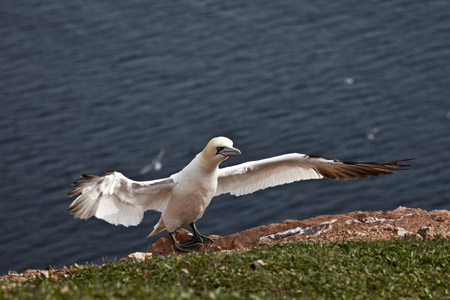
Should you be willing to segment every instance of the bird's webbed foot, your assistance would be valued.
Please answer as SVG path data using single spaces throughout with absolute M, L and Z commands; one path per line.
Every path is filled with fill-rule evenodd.
M 215 239 L 210 238 L 207 236 L 203 235 L 199 233 L 198 232 L 198 237 L 200 237 L 201 238 L 203 242 L 207 242 L 214 243 Z
M 192 252 L 197 250 L 204 244 L 202 243 L 190 243 L 189 241 L 185 243 L 174 243 L 174 246 L 177 251 L 184 252 Z
M 193 235 L 191 238 L 191 239 L 184 243 L 181 243 L 181 244 L 189 246 L 190 245 L 200 244 L 201 246 L 204 242 L 204 240 L 199 236 Z
M 205 242 L 213 243 L 215 239 L 212 239 L 204 235 L 200 234 L 195 224 L 196 223 L 191 223 L 190 225 L 193 230 L 193 235 L 189 241 L 182 243 L 178 242 L 175 238 L 174 234 L 170 232 L 170 235 L 172 239 L 174 244 L 174 248 L 178 251 L 183 252 L 192 252 L 199 249 Z
M 194 237 L 188 241 L 184 243 L 179 243 L 175 238 L 173 234 L 174 233 L 170 233 L 172 239 L 174 244 L 174 248 L 178 251 L 183 252 L 192 252 L 199 249 L 203 244 L 203 241 L 198 239 L 195 239 Z

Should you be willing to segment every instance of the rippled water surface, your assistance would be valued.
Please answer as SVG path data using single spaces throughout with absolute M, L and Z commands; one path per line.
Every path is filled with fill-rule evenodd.
M 138 181 L 167 177 L 187 164 L 214 135 L 231 137 L 243 154 L 223 163 L 228 165 L 290 152 L 313 154 L 348 160 L 387 160 L 416 157 L 413 168 L 400 174 L 347 182 L 325 180 L 295 183 L 237 198 L 227 195 L 215 198 L 198 225 L 204 234 L 225 234 L 290 218 L 302 219 L 322 214 L 334 214 L 357 210 L 388 210 L 400 205 L 428 209 L 450 209 L 450 37 L 450 2 L 446 1 L 254 1 L 243 3 L 239 1 L 60 1 L 52 0 L 39 3 L 35 1 L 2 1 L 0 7 L 0 273 L 28 268 L 43 268 L 49 264 L 59 266 L 120 257 L 135 251 L 143 251 L 154 239 L 144 239 L 160 216 L 155 212 L 147 212 L 143 222 L 137 227 L 116 227 L 97 219 L 86 221 L 75 219 L 65 211 L 71 200 L 64 196 L 81 173 L 99 174 L 115 169 Z M 159 154 L 161 165 L 152 164 Z

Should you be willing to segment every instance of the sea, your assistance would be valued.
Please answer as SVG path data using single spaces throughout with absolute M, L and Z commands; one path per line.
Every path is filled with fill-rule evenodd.
M 288 219 L 304 219 L 323 214 L 338 214 L 359 210 L 390 210 L 403 206 L 429 210 L 450 208 L 450 2 L 446 0 L 417 1 L 409 0 L 380 1 L 332 0 L 297 1 L 287 0 L 229 1 L 199 0 L 149 1 L 138 0 L 14 1 L 0 2 L 0 274 L 32 268 L 38 269 L 117 260 L 135 251 L 143 251 L 161 235 L 146 239 L 161 213 L 148 210 L 141 224 L 135 227 L 115 226 L 98 219 L 80 220 L 70 215 L 66 209 L 74 199 L 65 196 L 71 189 L 71 183 L 84 173 L 99 174 L 117 170 L 133 180 L 150 180 L 168 177 L 188 164 L 213 136 L 228 136 L 243 153 L 225 160 L 224 166 L 295 152 L 353 161 L 381 161 L 413 158 L 410 168 L 396 174 L 346 181 L 326 179 L 297 182 L 238 197 L 227 194 L 215 198 L 197 224 L 201 233 L 223 235 Z

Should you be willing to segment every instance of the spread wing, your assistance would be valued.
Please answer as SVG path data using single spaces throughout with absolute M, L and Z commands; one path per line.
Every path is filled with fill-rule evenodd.
M 94 216 L 115 225 L 121 224 L 125 226 L 136 225 L 140 223 L 143 217 L 144 211 L 149 210 L 163 211 L 166 207 L 171 195 L 171 190 L 175 183 L 172 178 L 141 182 L 135 181 L 129 179 L 119 172 L 108 172 L 104 176 L 88 175 L 82 175 L 80 179 L 72 184 L 76 187 L 66 195 L 70 197 L 80 194 L 72 203 L 67 210 L 76 217 L 83 219 L 87 219 Z
M 256 161 L 248 162 L 234 166 L 219 169 L 218 184 L 216 196 L 221 194 L 228 193 L 238 196 L 248 194 L 267 188 L 302 180 L 328 178 L 344 180 L 383 174 L 389 174 L 396 173 L 397 168 L 406 167 L 410 166 L 399 163 L 405 160 L 382 162 L 347 162 L 302 154 L 293 153 Z

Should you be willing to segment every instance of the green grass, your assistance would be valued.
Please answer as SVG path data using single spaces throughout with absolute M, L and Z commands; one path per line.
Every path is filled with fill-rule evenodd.
M 2 292 L 0 299 L 167 299 L 356 299 L 421 299 L 425 298 L 442 299 L 450 299 L 450 241 L 446 240 L 393 240 L 389 241 L 324 243 L 304 243 L 276 245 L 261 249 L 254 249 L 246 252 L 224 253 L 207 253 L 173 257 L 159 257 L 143 262 L 109 262 L 102 267 L 94 265 L 85 265 L 66 278 L 48 279 L 39 278 Z M 250 267 L 251 263 L 260 258 L 266 263 L 264 267 L 254 270 Z

